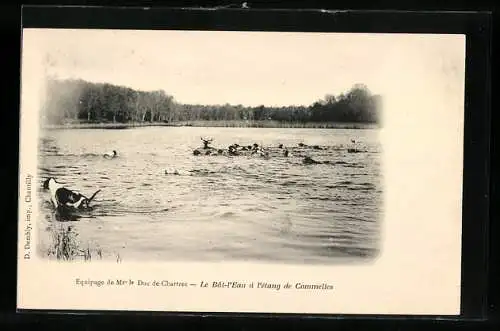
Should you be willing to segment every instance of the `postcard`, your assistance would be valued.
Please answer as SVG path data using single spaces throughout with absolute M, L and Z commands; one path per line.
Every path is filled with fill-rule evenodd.
M 19 203 L 18 309 L 337 314 L 459 315 L 460 309 L 465 51 L 464 34 L 410 34 L 78 29 L 28 29 L 22 31 L 22 54 Z

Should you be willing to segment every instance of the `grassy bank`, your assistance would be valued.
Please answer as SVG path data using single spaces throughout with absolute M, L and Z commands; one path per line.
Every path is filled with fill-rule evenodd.
M 79 238 L 79 234 L 76 230 L 73 225 L 63 222 L 52 222 L 44 229 L 39 230 L 40 239 L 38 247 L 38 251 L 42 258 L 48 258 L 49 260 L 68 261 L 78 261 L 107 260 L 116 260 L 117 263 L 121 262 L 121 258 L 119 254 L 104 254 L 103 250 L 98 245 L 83 241 Z
M 219 121 L 206 121 L 200 120 L 198 121 L 183 121 L 168 123 L 159 122 L 123 123 L 73 123 L 53 125 L 43 125 L 43 129 L 123 129 L 139 127 L 168 126 L 181 127 L 185 126 L 194 127 L 219 127 L 242 128 L 298 128 L 321 129 L 369 129 L 378 128 L 377 124 L 367 123 L 350 123 L 328 122 L 293 122 L 267 121 L 243 121 L 237 120 L 227 121 L 223 120 Z

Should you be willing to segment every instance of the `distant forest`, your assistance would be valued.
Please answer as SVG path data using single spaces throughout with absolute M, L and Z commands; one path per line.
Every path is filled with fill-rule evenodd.
M 267 120 L 298 123 L 317 122 L 364 123 L 378 123 L 381 115 L 380 111 L 381 99 L 380 95 L 373 95 L 365 85 L 360 84 L 354 85 L 348 92 L 337 95 L 328 95 L 308 106 L 289 106 L 273 107 L 262 105 L 254 107 L 227 104 L 213 105 L 184 104 L 176 101 L 173 96 L 162 90 L 152 91 L 139 91 L 126 87 L 103 83 L 94 83 L 81 80 L 58 80 L 50 79 L 47 84 L 43 115 L 46 124 L 61 124 L 70 122 L 89 123 L 139 123 L 158 122 L 169 123 L 195 121 L 263 121 Z

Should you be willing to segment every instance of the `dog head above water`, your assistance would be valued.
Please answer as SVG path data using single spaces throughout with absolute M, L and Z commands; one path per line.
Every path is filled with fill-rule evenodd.
M 58 185 L 63 186 L 54 179 L 56 178 L 50 177 L 45 180 L 44 180 L 43 184 L 43 188 L 46 190 L 50 190 L 51 188 L 55 186 L 55 184 L 60 184 Z
M 116 150 L 113 150 L 104 154 L 103 155 L 104 158 L 111 159 L 117 157 L 118 155 Z

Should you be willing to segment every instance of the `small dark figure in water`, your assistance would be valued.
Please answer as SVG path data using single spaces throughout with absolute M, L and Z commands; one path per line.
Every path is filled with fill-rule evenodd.
M 299 143 L 298 146 L 300 147 L 304 147 L 307 146 L 303 143 Z
M 252 148 L 251 144 L 250 146 L 249 144 L 247 147 L 248 150 L 251 150 Z
M 228 151 L 229 149 L 229 155 L 235 156 L 238 155 L 238 154 L 234 146 L 229 146 Z
M 201 138 L 202 142 L 203 140 L 204 147 L 202 148 L 207 149 L 209 148 L 209 144 L 214 140 L 212 139 L 205 139 Z
M 356 153 L 360 152 L 360 151 L 354 148 L 348 148 L 348 153 Z
M 283 144 L 279 144 L 278 148 L 282 149 L 283 148 Z
M 323 162 L 317 161 L 308 156 L 304 158 L 303 161 L 304 164 L 320 164 Z
M 107 159 L 111 159 L 117 157 L 117 153 L 116 150 L 112 150 L 114 151 L 106 153 L 102 156 Z
M 218 149 L 218 154 L 222 154 L 223 152 L 223 150 L 222 149 Z
M 251 153 L 252 155 L 258 152 L 259 150 L 259 145 L 255 143 L 254 142 L 252 149 L 252 153 Z
M 353 139 L 351 139 L 351 141 L 353 144 L 357 142 Z
M 211 154 L 211 150 L 207 150 L 205 153 L 205 155 L 210 155 Z
M 284 156 L 287 157 L 288 157 L 289 153 L 289 151 L 287 150 L 284 151 Z
M 246 146 L 243 146 L 241 150 L 243 151 L 247 151 L 248 150 Z
M 315 145 L 314 144 L 313 149 L 317 150 L 321 150 L 324 148 L 319 147 L 321 146 Z
M 194 150 L 193 153 L 195 156 L 199 155 L 202 153 L 198 150 Z

